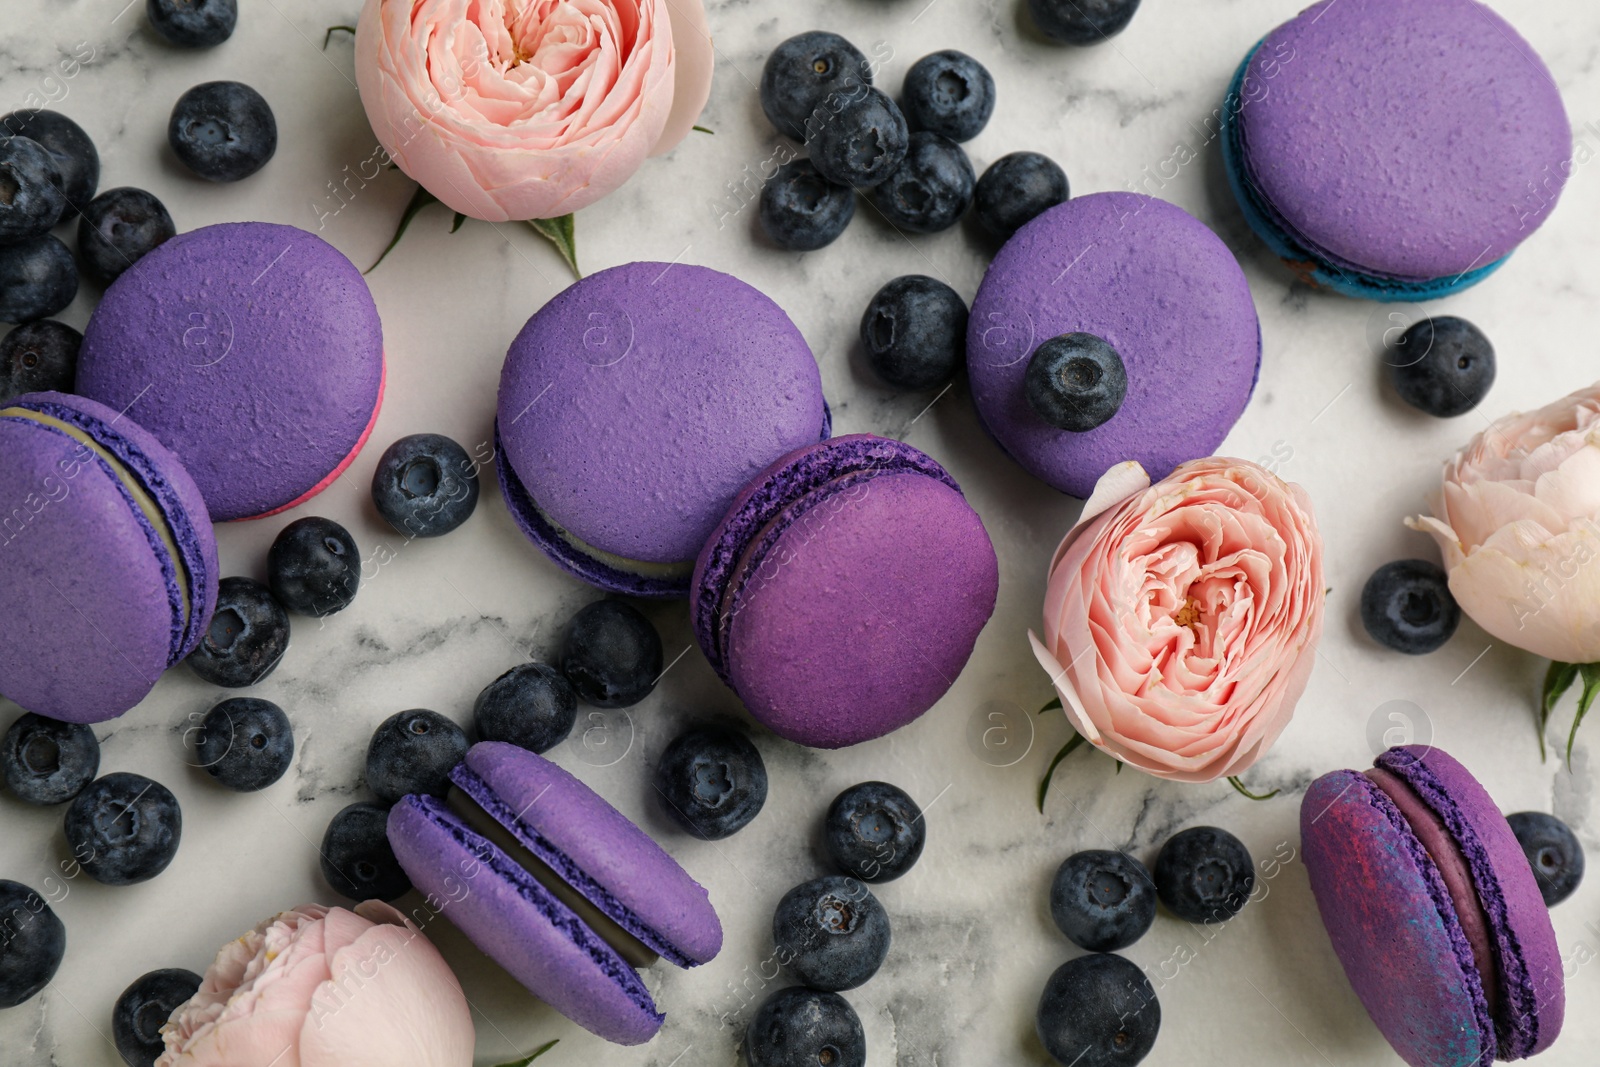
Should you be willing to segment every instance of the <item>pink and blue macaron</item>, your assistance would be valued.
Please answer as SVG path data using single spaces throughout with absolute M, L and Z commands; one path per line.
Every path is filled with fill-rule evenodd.
M 1422 745 L 1388 749 L 1368 772 L 1334 771 L 1314 781 L 1303 800 L 1300 819 L 1304 862 L 1323 923 L 1356 994 L 1393 1048 L 1411 1067 L 1460 1067 L 1528 1057 L 1549 1047 L 1561 1030 L 1565 1006 L 1564 963 L 1535 876 L 1508 822 L 1475 777 L 1447 753 Z
M 201 494 L 175 455 L 131 419 L 83 397 L 37 392 L 0 403 L 0 618 L 5 620 L 5 638 L 0 643 L 0 693 L 33 713 L 73 723 L 95 723 L 118 717 L 144 699 L 165 669 L 187 656 L 207 632 L 218 592 L 218 562 L 213 532 Z
M 781 309 L 761 292 L 732 276 L 699 266 L 640 262 L 601 271 L 565 289 L 534 315 L 510 346 L 501 377 L 496 425 L 498 477 L 511 515 L 528 538 L 560 566 L 584 581 L 611 591 L 651 597 L 686 597 L 696 555 L 740 488 L 756 472 L 791 449 L 829 437 L 831 423 L 815 359 L 800 332 Z
M 409 794 L 390 810 L 387 833 L 397 858 L 414 885 L 483 951 L 541 1000 L 595 1034 L 621 1045 L 650 1041 L 665 1021 L 637 972 L 660 958 L 688 968 L 712 960 L 722 947 L 722 927 L 705 890 L 643 831 L 571 774 L 537 754 L 507 743 L 479 742 L 453 771 L 448 798 Z
M 1270 33 L 1246 58 L 1234 78 L 1223 109 L 1222 148 L 1228 179 L 1246 219 L 1269 248 L 1309 282 L 1355 297 L 1387 301 L 1431 300 L 1467 288 L 1491 274 L 1551 213 L 1570 173 L 1573 136 L 1557 85 L 1536 52 L 1499 14 L 1475 0 L 1322 0 Z
M 267 516 L 295 506 L 327 487 L 349 466 L 369 437 L 383 397 L 385 369 L 381 324 L 374 301 L 359 270 L 336 249 L 315 235 L 291 226 L 255 222 L 212 225 L 174 237 L 140 260 L 111 285 L 86 328 L 77 371 L 77 391 L 136 419 L 180 457 L 203 494 L 214 522 Z
M 1061 491 L 1086 500 L 1103 472 L 1126 460 L 1137 460 L 1154 481 L 1164 477 L 1184 461 L 1213 454 L 1246 407 L 1257 379 L 1262 349 L 1258 317 L 1245 276 L 1228 247 L 1202 223 L 1171 203 L 1135 193 L 1103 192 L 1074 198 L 1035 217 L 1006 242 L 990 265 L 971 307 L 966 356 L 972 393 L 981 421 L 995 441 L 1028 472 Z M 1126 394 L 1108 420 L 1086 431 L 1062 429 L 1044 419 L 1029 401 L 1026 379 L 1032 358 L 1050 340 L 1072 334 L 1091 334 L 1114 348 L 1126 372 Z
M 691 613 L 697 639 L 712 666 L 757 720 L 788 740 L 818 748 L 838 748 L 881 737 L 916 720 L 942 697 L 960 674 L 996 604 L 998 561 L 982 522 L 948 472 L 929 456 L 899 441 L 868 435 L 849 435 L 794 450 L 746 484 L 707 542 L 696 563 Z

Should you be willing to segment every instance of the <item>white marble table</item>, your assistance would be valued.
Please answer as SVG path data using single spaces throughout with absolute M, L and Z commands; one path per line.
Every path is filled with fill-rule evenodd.
M 712 0 L 718 79 L 699 133 L 578 220 L 581 261 L 591 270 L 638 258 L 695 262 L 734 272 L 771 294 L 793 317 L 815 350 L 840 431 L 900 436 L 948 464 L 987 523 L 1003 563 L 999 607 L 959 683 L 926 718 L 890 737 L 838 753 L 813 752 L 758 736 L 773 780 L 768 808 L 749 829 L 719 845 L 672 832 L 652 805 L 646 768 L 684 721 L 741 712 L 693 645 L 682 605 L 649 606 L 675 663 L 654 695 L 625 715 L 597 721 L 554 756 L 661 838 L 710 892 L 728 931 L 723 955 L 694 973 L 660 967 L 648 977 L 670 1019 L 651 1045 L 611 1049 L 532 1000 L 442 923 L 433 929 L 477 1010 L 479 1065 L 560 1037 L 548 1064 L 730 1065 L 770 948 L 770 912 L 783 891 L 823 869 L 816 835 L 827 797 L 867 776 L 897 781 L 929 808 L 930 844 L 918 868 L 880 892 L 894 922 L 895 944 L 880 976 L 852 994 L 876 1065 L 1044 1064 L 1031 1019 L 1045 976 L 1076 951 L 1050 924 L 1045 891 L 1056 863 L 1080 847 L 1126 847 L 1148 859 L 1171 831 L 1202 820 L 1232 828 L 1261 857 L 1297 855 L 1298 794 L 1317 773 L 1371 760 L 1370 725 L 1400 707 L 1479 774 L 1505 808 L 1554 810 L 1600 850 L 1593 725 L 1565 767 L 1539 761 L 1529 702 L 1544 666 L 1466 624 L 1441 652 L 1414 661 L 1381 651 L 1362 635 L 1355 609 L 1361 582 L 1381 562 L 1434 549 L 1404 526 L 1448 453 L 1485 422 L 1478 412 L 1444 423 L 1405 410 L 1384 386 L 1373 346 L 1390 310 L 1306 291 L 1265 255 L 1226 196 L 1215 145 L 1201 132 L 1244 50 L 1299 6 L 1296 0 L 1148 0 L 1127 34 L 1093 51 L 1053 49 L 1020 28 L 1016 0 L 834 0 L 789 4 Z M 805 256 L 778 252 L 754 240 L 751 178 L 780 144 L 761 118 L 754 87 L 766 51 L 788 35 L 821 26 L 889 57 L 879 81 L 892 87 L 921 54 L 958 46 L 985 62 L 999 83 L 996 118 L 968 147 L 978 168 L 1012 149 L 1041 149 L 1064 164 L 1075 192 L 1139 187 L 1174 201 L 1211 224 L 1242 257 L 1261 313 L 1266 351 L 1259 390 L 1224 451 L 1273 460 L 1316 501 L 1328 547 L 1329 622 L 1311 687 L 1282 741 L 1248 779 L 1283 795 L 1253 804 L 1226 787 L 1166 785 L 1084 753 L 1065 764 L 1044 815 L 1032 805 L 1036 781 L 1069 730 L 1060 717 L 1028 715 L 1051 695 L 1023 637 L 1039 610 L 1042 566 L 1080 506 L 1020 473 L 980 432 L 962 384 L 943 397 L 892 395 L 868 379 L 853 350 L 859 312 L 877 286 L 898 273 L 935 273 L 970 298 L 993 248 L 966 227 L 910 241 L 863 213 L 837 245 Z M 62 879 L 61 814 L 0 798 L 0 875 L 38 886 L 55 877 L 70 949 L 54 985 L 32 1003 L 0 1014 L 0 1064 L 112 1067 L 109 1008 L 126 983 L 155 966 L 205 967 L 217 947 L 266 915 L 306 900 L 334 901 L 318 875 L 315 848 L 331 815 L 355 797 L 369 731 L 393 711 L 423 705 L 466 720 L 479 687 L 520 659 L 549 656 L 565 618 L 594 596 L 523 542 L 492 490 L 468 526 L 443 540 L 405 544 L 376 517 L 366 489 L 381 446 L 406 432 L 442 431 L 472 448 L 488 441 L 498 367 L 515 330 L 570 279 L 554 253 L 524 228 L 470 224 L 452 237 L 446 211 L 433 207 L 370 280 L 387 328 L 389 394 L 370 449 L 330 491 L 301 509 L 346 523 L 370 560 L 355 606 L 322 625 L 297 618 L 291 652 L 258 692 L 288 709 L 299 745 L 293 772 L 261 795 L 228 795 L 187 764 L 181 731 L 223 694 L 179 668 L 127 717 L 98 727 L 105 770 L 137 770 L 172 787 L 185 808 L 184 844 L 169 872 L 132 889 Z M 413 188 L 398 172 L 369 177 L 375 142 L 356 97 L 348 36 L 321 48 L 325 26 L 355 21 L 358 0 L 243 0 L 238 34 L 218 50 L 183 55 L 159 44 L 127 0 L 4 0 L 0 26 L 0 111 L 44 101 L 78 119 L 101 146 L 105 187 L 131 183 L 157 192 L 182 228 L 253 218 L 315 229 L 363 266 L 381 250 Z M 1290 860 L 1259 903 L 1211 934 L 1165 916 L 1126 954 L 1149 971 L 1163 1006 L 1163 1032 L 1147 1063 L 1398 1064 L 1348 988 L 1318 921 L 1300 863 Z M 1595 379 L 1594 310 L 1600 297 L 1600 169 L 1580 167 L 1549 223 L 1488 283 L 1439 305 L 1474 319 L 1496 342 L 1502 369 L 1482 415 L 1534 406 Z M 164 147 L 167 111 L 183 89 L 215 77 L 247 80 L 271 101 L 283 132 L 278 156 L 260 175 L 218 188 L 186 177 Z M 1584 0 L 1494 0 L 1549 62 L 1590 155 L 1600 150 L 1600 7 Z M 1571 977 L 1567 1033 L 1542 1064 L 1591 1064 L 1599 1034 L 1600 875 L 1553 915 Z M 220 529 L 224 572 L 259 576 L 280 519 Z M 1013 766 L 973 745 L 974 725 L 998 709 L 1015 724 Z M 87 288 L 64 317 L 81 327 L 96 297 Z M 1551 727 L 1565 734 L 1571 698 Z

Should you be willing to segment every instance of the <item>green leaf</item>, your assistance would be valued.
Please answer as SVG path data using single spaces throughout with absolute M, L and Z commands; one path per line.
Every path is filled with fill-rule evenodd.
M 1037 800 L 1039 812 L 1043 813 L 1044 802 L 1054 774 L 1060 763 L 1086 740 L 1083 735 L 1075 733 L 1071 739 L 1063 745 L 1051 762 L 1039 786 Z
M 426 206 L 438 202 L 435 196 L 419 185 L 403 213 L 393 237 L 375 262 L 363 274 L 370 274 L 398 244 L 414 218 Z
M 578 266 L 576 253 L 574 216 L 570 213 L 559 218 L 527 220 L 527 224 L 537 233 L 544 237 L 552 243 L 578 279 L 583 277 Z
M 1548 669 L 1544 682 L 1541 704 L 1537 714 L 1537 723 L 1542 763 L 1547 758 L 1545 736 L 1547 725 L 1555 705 L 1570 687 L 1578 676 L 1579 668 L 1577 664 L 1553 661 Z
M 1261 801 L 1269 799 L 1279 794 L 1282 789 L 1274 789 L 1270 793 L 1258 795 L 1246 788 L 1238 776 L 1230 776 L 1227 780 L 1234 789 L 1245 797 L 1253 801 Z
M 351 34 L 352 36 L 356 34 L 356 27 L 347 25 L 334 25 L 327 28 L 324 41 L 323 49 L 326 50 L 335 32 L 345 32 Z
M 459 230 L 466 220 L 468 216 L 460 212 L 456 212 L 454 220 L 450 232 L 453 234 Z
M 533 1061 L 552 1049 L 558 1043 L 559 1039 L 549 1041 L 532 1052 L 525 1057 L 513 1060 L 499 1067 L 525 1067 Z
M 1566 758 L 1568 772 L 1571 773 L 1571 762 L 1572 750 L 1579 726 L 1588 712 L 1597 694 L 1600 694 L 1600 663 L 1585 663 L 1578 666 L 1583 679 L 1584 689 L 1579 701 L 1578 708 L 1569 735 Z
M 691 126 L 693 131 L 701 132 L 707 134 L 714 135 L 715 131 L 706 127 L 698 125 Z
M 1063 704 L 1061 700 L 1058 696 L 1039 709 L 1038 714 L 1043 714 L 1049 711 L 1063 709 Z

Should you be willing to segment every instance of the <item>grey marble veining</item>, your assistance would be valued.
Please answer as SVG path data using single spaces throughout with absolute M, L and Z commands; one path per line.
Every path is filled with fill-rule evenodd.
M 1244 50 L 1298 8 L 1297 0 L 1148 0 L 1129 31 L 1103 48 L 1050 48 L 1021 26 L 1015 0 L 711 0 L 718 78 L 699 133 L 578 219 L 580 257 L 588 270 L 643 258 L 701 263 L 739 274 L 789 311 L 817 354 L 839 430 L 900 436 L 948 464 L 986 521 L 1002 560 L 999 607 L 955 689 L 920 722 L 887 738 L 838 753 L 812 752 L 757 735 L 773 778 L 768 809 L 742 834 L 712 845 L 675 833 L 650 800 L 650 760 L 684 722 L 743 713 L 697 651 L 681 604 L 648 606 L 674 663 L 655 694 L 625 714 L 595 712 L 555 756 L 658 837 L 708 886 L 728 932 L 723 955 L 692 973 L 659 966 L 646 976 L 670 1019 L 651 1045 L 610 1049 L 526 996 L 443 922 L 428 929 L 460 974 L 476 1013 L 479 1065 L 560 1037 L 544 1064 L 733 1065 L 739 1033 L 772 979 L 770 911 L 785 890 L 824 869 L 816 836 L 828 798 L 868 776 L 896 781 L 927 807 L 931 841 L 918 867 L 879 892 L 894 922 L 895 944 L 881 975 L 849 996 L 867 1027 L 871 1063 L 949 1067 L 1046 1062 L 1031 1032 L 1035 1001 L 1049 971 L 1076 952 L 1049 922 L 1045 892 L 1056 864 L 1079 847 L 1127 847 L 1149 860 L 1167 834 L 1202 821 L 1231 827 L 1272 870 L 1262 898 L 1226 927 L 1203 932 L 1164 915 L 1128 955 L 1148 971 L 1163 1005 L 1163 1033 L 1147 1063 L 1398 1064 L 1348 988 L 1318 921 L 1298 859 L 1297 796 L 1323 770 L 1364 765 L 1397 708 L 1475 770 L 1506 809 L 1552 809 L 1599 847 L 1592 739 L 1580 736 L 1571 767 L 1540 762 L 1529 707 L 1544 665 L 1466 625 L 1440 653 L 1404 662 L 1367 642 L 1355 616 L 1360 583 L 1384 560 L 1434 551 L 1399 521 L 1418 507 L 1442 460 L 1489 416 L 1542 403 L 1595 378 L 1594 310 L 1600 303 L 1600 166 L 1580 165 L 1551 221 L 1491 281 L 1436 306 L 1473 318 L 1497 343 L 1501 376 L 1480 412 L 1442 423 L 1405 410 L 1383 387 L 1373 346 L 1396 310 L 1308 292 L 1266 255 L 1229 200 L 1207 124 Z M 916 57 L 950 46 L 975 54 L 996 76 L 1000 102 L 992 124 L 967 146 L 978 169 L 1009 150 L 1040 149 L 1062 162 L 1076 192 L 1136 188 L 1170 199 L 1212 225 L 1242 258 L 1262 317 L 1266 357 L 1257 394 L 1223 451 L 1269 461 L 1311 492 L 1328 546 L 1329 619 L 1316 670 L 1293 725 L 1247 780 L 1279 797 L 1253 804 L 1226 787 L 1166 785 L 1083 752 L 1063 765 L 1043 816 L 1032 805 L 1038 777 L 1069 731 L 1059 716 L 1032 714 L 1051 694 L 1024 640 L 1039 611 L 1044 564 L 1079 507 L 1021 473 L 981 433 L 965 393 L 895 396 L 870 381 L 852 350 L 861 308 L 883 280 L 912 271 L 941 276 L 970 299 L 994 246 L 970 226 L 909 241 L 863 211 L 840 242 L 815 254 L 780 254 L 755 240 L 750 176 L 786 146 L 762 121 L 753 86 L 767 50 L 790 34 L 819 27 L 840 31 L 883 62 L 878 82 L 893 89 Z M 119 890 L 61 876 L 60 814 L 0 798 L 0 876 L 54 888 L 70 954 L 45 995 L 0 1017 L 0 1061 L 9 1067 L 113 1067 L 109 1007 L 126 983 L 155 966 L 204 967 L 218 947 L 264 916 L 306 900 L 334 901 L 317 873 L 316 846 L 331 815 L 357 797 L 367 736 L 389 713 L 420 705 L 466 720 L 478 689 L 516 661 L 551 655 L 564 620 L 592 596 L 524 543 L 490 486 L 469 525 L 439 541 L 404 543 L 377 519 L 366 490 L 381 447 L 402 434 L 434 430 L 486 449 L 500 359 L 517 328 L 569 279 L 557 257 L 525 228 L 472 223 L 450 236 L 448 212 L 430 208 L 370 281 L 384 320 L 391 378 L 372 446 L 329 491 L 299 511 L 342 521 L 361 544 L 369 577 L 353 607 L 323 624 L 297 618 L 289 656 L 257 692 L 288 710 L 299 742 L 293 772 L 262 795 L 227 795 L 189 764 L 183 732 L 222 695 L 179 668 L 133 713 L 101 727 L 105 770 L 138 770 L 173 788 L 185 808 L 184 842 L 172 869 L 151 883 Z M 379 254 L 411 192 L 403 175 L 371 168 L 375 141 L 356 98 L 349 37 L 320 46 L 328 24 L 354 22 L 358 0 L 243 0 L 238 34 L 218 51 L 180 54 L 153 38 L 128 0 L 5 0 L 0 26 L 0 109 L 51 105 L 82 122 L 101 147 L 105 187 L 131 183 L 157 192 L 182 228 L 252 218 L 315 229 L 364 267 Z M 189 85 L 225 76 L 253 83 L 274 106 L 283 135 L 277 158 L 256 178 L 221 188 L 187 178 L 164 147 L 169 106 Z M 1600 7 L 1580 0 L 1495 0 L 1551 65 L 1581 139 L 1600 153 Z M 1542 1064 L 1592 1063 L 1600 980 L 1600 894 L 1594 878 L 1553 916 L 1570 972 L 1568 1031 Z M 284 518 L 222 528 L 223 572 L 262 575 L 265 550 Z M 89 287 L 64 317 L 81 328 L 96 297 Z M 999 753 L 976 740 L 997 721 L 1011 731 Z M 1551 725 L 1564 736 L 1572 698 Z

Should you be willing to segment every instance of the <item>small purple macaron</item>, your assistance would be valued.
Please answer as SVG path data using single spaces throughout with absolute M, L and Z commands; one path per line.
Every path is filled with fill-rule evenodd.
M 555 562 L 581 579 L 605 589 L 640 596 L 686 596 L 695 556 L 741 486 L 762 467 L 792 449 L 829 436 L 830 420 L 815 360 L 803 337 L 782 310 L 762 293 L 734 277 L 700 266 L 634 262 L 591 275 L 560 293 L 533 316 L 510 346 L 501 378 L 497 422 L 497 472 L 511 514 L 525 534 Z
M 382 333 L 376 306 L 360 272 L 342 253 L 315 235 L 291 226 L 253 222 L 212 225 L 173 237 L 139 260 L 110 286 L 86 327 L 76 378 L 76 391 L 137 419 L 181 458 L 204 496 L 214 522 L 260 517 L 293 507 L 324 489 L 352 462 L 370 434 L 382 399 L 385 372 Z
M 1184 461 L 1214 454 L 1245 408 L 1255 384 L 1261 355 L 1260 326 L 1246 278 L 1229 249 L 1202 223 L 1170 203 L 1139 194 L 1106 191 L 1072 199 L 1035 217 L 1006 242 L 991 264 L 972 304 L 967 337 L 967 360 L 973 398 L 982 421 L 997 443 L 1033 476 L 1070 495 L 1087 499 L 1100 476 L 1115 464 L 1136 459 L 1156 482 Z M 1115 349 L 1124 364 L 1128 385 L 1121 406 L 1109 420 L 1084 433 L 1064 430 L 1045 422 L 1029 403 L 1024 383 L 1031 357 L 1041 344 L 1063 334 L 1094 334 Z
M 1447 754 L 1421 745 L 1388 749 L 1368 772 L 1335 771 L 1314 781 L 1300 807 L 1304 862 L 1323 923 L 1355 992 L 1395 1051 L 1412 1067 L 1456 1067 L 1525 1058 L 1549 1047 L 1561 1030 L 1565 1003 L 1563 962 L 1538 884 L 1505 817 L 1470 772 Z
M 915 720 L 945 694 L 963 668 L 996 603 L 999 564 L 984 525 L 949 474 L 929 456 L 898 441 L 869 435 L 850 435 L 794 450 L 747 483 L 696 561 L 691 611 L 698 642 L 719 676 L 739 695 L 753 716 L 782 737 L 812 747 L 837 748 L 880 737 Z
M 622 1045 L 640 1044 L 655 1036 L 664 1019 L 636 970 L 660 957 L 684 968 L 707 962 L 721 950 L 723 929 L 704 889 L 638 827 L 580 781 L 544 757 L 507 743 L 479 742 L 452 773 L 448 798 L 408 795 L 391 809 L 387 833 L 398 860 L 414 885 L 481 949 L 540 999 L 595 1034 Z
M 0 644 L 0 694 L 39 715 L 75 723 L 94 723 L 118 717 L 144 699 L 164 670 L 192 652 L 210 625 L 218 588 L 217 552 L 212 527 L 200 492 L 175 455 L 128 417 L 82 397 L 37 392 L 0 403 L 0 609 L 6 632 Z

